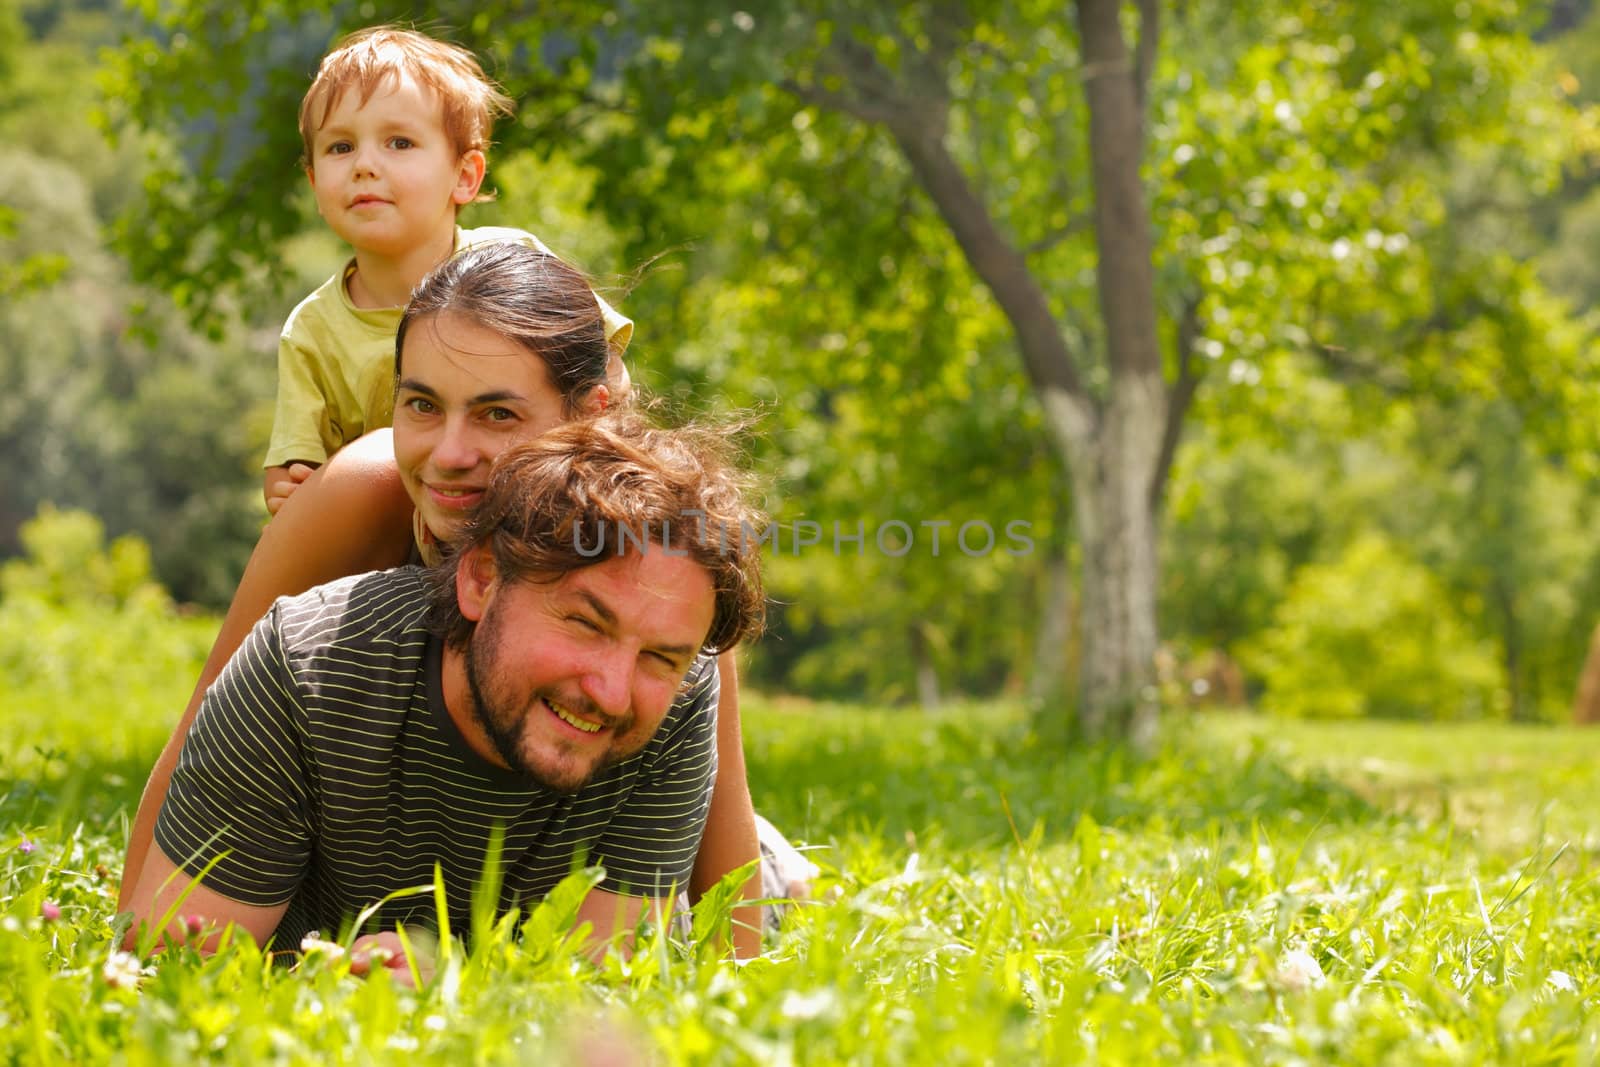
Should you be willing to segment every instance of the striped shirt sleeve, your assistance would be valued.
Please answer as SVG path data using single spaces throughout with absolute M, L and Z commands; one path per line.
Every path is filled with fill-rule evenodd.
M 196 877 L 215 857 L 221 857 L 203 879 L 208 888 L 238 902 L 265 907 L 289 901 L 302 881 L 311 856 L 312 830 L 305 758 L 306 718 L 284 657 L 280 635 L 281 601 L 258 623 L 205 696 L 182 751 L 154 832 L 159 847 L 185 872 Z
M 693 668 L 661 732 L 645 753 L 646 764 L 627 799 L 616 811 L 590 857 L 607 871 L 603 888 L 612 892 L 659 897 L 686 886 L 707 818 L 717 768 L 716 717 L 720 683 L 715 658 L 703 655 Z

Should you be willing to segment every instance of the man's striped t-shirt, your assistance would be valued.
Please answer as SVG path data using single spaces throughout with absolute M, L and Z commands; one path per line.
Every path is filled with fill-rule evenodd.
M 700 656 L 656 735 L 639 754 L 603 771 L 578 793 L 562 796 L 487 762 L 469 748 L 443 705 L 440 641 L 425 629 L 423 570 L 407 567 L 338 581 L 276 603 L 208 691 L 181 754 L 154 836 L 164 853 L 193 877 L 218 855 L 223 856 L 204 876 L 205 886 L 243 904 L 267 906 L 290 902 L 273 940 L 278 948 L 295 948 L 308 931 L 332 936 L 345 921 L 396 890 L 430 884 L 438 862 L 447 890 L 452 931 L 465 931 L 493 828 L 504 827 L 500 912 L 538 902 L 580 861 L 606 869 L 603 889 L 660 898 L 686 883 L 707 815 L 715 772 L 716 660 Z M 367 929 L 390 929 L 398 922 L 437 926 L 430 893 L 385 904 Z

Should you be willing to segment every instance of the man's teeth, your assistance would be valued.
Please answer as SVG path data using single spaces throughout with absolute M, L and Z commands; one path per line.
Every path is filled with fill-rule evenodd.
M 587 733 L 595 733 L 602 729 L 601 725 L 583 720 L 573 715 L 565 709 L 547 700 L 547 703 L 558 717 L 563 721 Z

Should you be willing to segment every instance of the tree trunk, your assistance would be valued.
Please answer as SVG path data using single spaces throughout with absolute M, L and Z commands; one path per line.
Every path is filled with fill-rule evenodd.
M 1109 420 L 1107 428 L 1089 439 L 1079 439 L 1072 451 L 1075 517 L 1082 560 L 1081 583 L 1082 650 L 1079 686 L 1079 726 L 1088 739 L 1125 735 L 1137 745 L 1147 744 L 1154 736 L 1158 707 L 1153 665 L 1158 643 L 1156 608 L 1157 570 L 1156 521 L 1148 491 L 1153 456 L 1159 450 L 1162 425 L 1160 417 L 1139 417 L 1132 410 Z M 1126 404 L 1138 398 L 1132 394 L 1122 398 Z
M 865 121 L 885 123 L 978 276 L 984 281 L 1014 328 L 1025 368 L 1039 395 L 1055 442 L 1071 472 L 1083 571 L 1079 727 L 1088 737 L 1125 736 L 1144 744 L 1156 727 L 1156 510 L 1176 430 L 1167 420 L 1182 418 L 1185 393 L 1167 394 L 1157 330 L 1153 245 L 1140 171 L 1143 148 L 1144 81 L 1156 51 L 1158 3 L 1140 0 L 1139 56 L 1130 55 L 1121 26 L 1122 0 L 1077 0 L 1093 177 L 1098 293 L 1105 336 L 1108 385 L 1103 396 L 1084 378 L 1025 256 L 1001 230 L 945 143 L 950 101 L 938 94 L 904 95 L 872 50 L 846 38 L 835 43 L 835 57 L 857 91 L 854 97 L 823 87 L 792 87 L 806 99 L 850 112 Z
M 926 623 L 918 621 L 910 626 L 910 641 L 912 648 L 915 682 L 919 704 L 924 712 L 936 712 L 942 703 L 942 695 L 937 668 L 931 648 L 931 644 L 925 629 Z
M 1072 618 L 1071 576 L 1065 549 L 1057 547 L 1050 550 L 1046 565 L 1044 600 L 1040 608 L 1038 628 L 1036 632 L 1028 692 L 1031 700 L 1041 705 L 1063 696 L 1065 692 L 1067 650 Z
M 1578 684 L 1572 716 L 1574 723 L 1581 725 L 1591 725 L 1600 723 L 1600 625 L 1597 625 L 1592 635 L 1590 645 Z
M 1110 395 L 1091 439 L 1068 439 L 1083 556 L 1084 653 L 1081 677 L 1081 723 L 1090 736 L 1124 733 L 1137 744 L 1148 742 L 1154 733 L 1158 708 L 1153 666 L 1156 649 L 1157 527 L 1152 489 L 1158 482 L 1168 402 L 1158 341 L 1152 240 L 1140 169 L 1143 145 L 1142 85 L 1121 29 L 1121 0 L 1077 0 L 1084 65 L 1097 249 L 1097 285 L 1110 371 Z M 1146 23 L 1141 30 L 1153 36 L 1155 25 Z

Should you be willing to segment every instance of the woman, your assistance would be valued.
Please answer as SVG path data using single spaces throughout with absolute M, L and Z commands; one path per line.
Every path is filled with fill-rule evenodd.
M 579 413 L 601 410 L 612 400 L 605 376 L 609 357 L 600 310 L 586 278 L 558 259 L 517 243 L 472 248 L 435 269 L 420 285 L 403 318 L 396 339 L 397 388 L 393 431 L 378 431 L 338 452 L 291 496 L 261 534 L 185 712 L 152 771 L 131 830 L 118 909 L 137 882 L 178 755 L 205 690 L 274 600 L 350 574 L 434 558 L 476 503 L 490 466 L 501 451 Z M 696 896 L 759 854 L 740 737 L 735 664 L 731 653 L 718 660 L 722 679 L 718 721 L 718 777 L 690 888 Z M 742 958 L 760 952 L 760 912 L 753 906 L 735 913 L 734 951 Z M 746 898 L 761 894 L 759 878 L 746 883 Z

